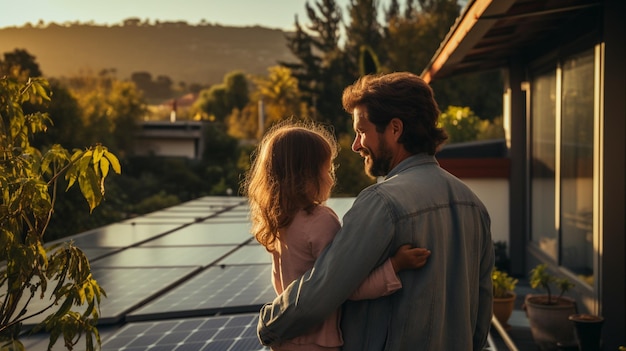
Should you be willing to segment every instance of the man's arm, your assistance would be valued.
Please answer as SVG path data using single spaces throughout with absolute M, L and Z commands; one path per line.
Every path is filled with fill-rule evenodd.
M 474 350 L 483 350 L 486 343 L 491 323 L 492 315 L 493 296 L 492 279 L 491 275 L 493 269 L 495 256 L 490 231 L 490 218 L 486 213 L 483 218 L 484 237 L 483 238 L 480 266 L 479 299 L 478 318 L 476 328 L 474 335 Z
M 388 259 L 390 242 L 393 237 L 393 221 L 385 203 L 375 190 L 370 188 L 363 191 L 356 199 L 353 206 L 344 216 L 342 228 L 329 246 L 316 261 L 314 267 L 289 285 L 273 302 L 262 307 L 257 330 L 259 338 L 263 344 L 269 345 L 298 336 L 321 322 L 344 302 L 376 266 Z
M 374 299 L 389 295 L 402 288 L 402 284 L 397 274 L 398 272 L 409 269 L 417 269 L 424 266 L 430 254 L 429 250 L 422 248 L 411 248 L 411 244 L 407 244 L 400 247 L 396 252 L 394 256 L 389 258 L 381 265 L 374 269 L 355 291 L 350 295 L 349 300 L 355 300 Z

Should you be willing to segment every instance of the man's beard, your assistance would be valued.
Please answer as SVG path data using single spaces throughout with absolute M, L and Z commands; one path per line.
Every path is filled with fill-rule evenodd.
M 391 150 L 387 146 L 386 142 L 381 138 L 378 149 L 375 154 L 371 149 L 364 149 L 363 156 L 367 156 L 364 166 L 366 174 L 372 177 L 385 176 L 389 173 L 392 156 Z

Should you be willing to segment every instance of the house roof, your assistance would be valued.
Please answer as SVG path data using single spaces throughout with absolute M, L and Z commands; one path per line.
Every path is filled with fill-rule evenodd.
M 506 67 L 512 58 L 530 59 L 537 53 L 558 47 L 564 36 L 581 36 L 587 34 L 600 13 L 599 8 L 602 4 L 602 0 L 470 0 L 428 65 L 420 75 L 429 83 L 434 80 L 464 73 L 490 70 Z

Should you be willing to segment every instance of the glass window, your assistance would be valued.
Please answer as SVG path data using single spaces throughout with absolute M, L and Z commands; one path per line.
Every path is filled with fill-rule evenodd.
M 556 134 L 555 124 L 556 116 L 556 70 L 534 77 L 531 86 L 531 161 L 530 171 L 531 181 L 531 239 L 547 254 L 556 260 L 558 248 L 558 238 L 555 219 L 555 200 Z
M 593 163 L 594 129 L 594 61 L 593 50 L 564 61 L 562 70 L 561 165 L 561 264 L 583 278 L 590 278 L 593 273 Z
M 552 71 L 536 75 L 531 82 L 530 127 L 530 217 L 530 233 L 531 241 L 558 264 L 567 269 L 592 286 L 594 275 L 594 251 L 593 247 L 594 231 L 593 205 L 594 195 L 594 82 L 594 51 L 590 50 L 575 56 L 569 57 Z

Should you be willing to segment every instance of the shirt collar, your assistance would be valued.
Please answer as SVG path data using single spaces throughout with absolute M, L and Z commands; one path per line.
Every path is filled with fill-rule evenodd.
M 385 178 L 385 180 L 389 179 L 394 176 L 410 168 L 421 165 L 430 163 L 434 163 L 438 165 L 438 163 L 434 155 L 430 155 L 427 153 L 420 153 L 411 156 L 405 159 L 393 168 Z

